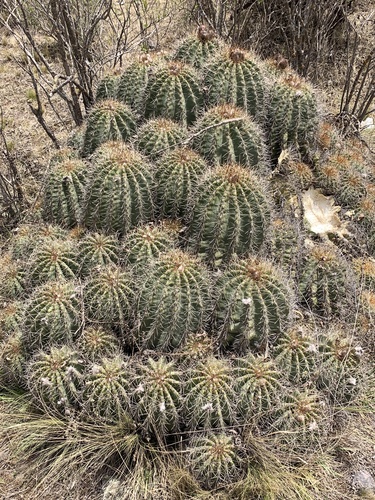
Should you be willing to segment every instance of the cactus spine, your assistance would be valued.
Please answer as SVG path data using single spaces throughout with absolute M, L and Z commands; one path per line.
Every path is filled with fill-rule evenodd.
M 216 265 L 229 261 L 233 254 L 241 256 L 258 251 L 262 246 L 270 220 L 270 213 L 265 191 L 256 177 L 248 170 L 237 165 L 226 165 L 217 168 L 210 172 L 197 188 L 189 229 L 189 245 L 200 255 L 210 262 Z
M 83 330 L 76 342 L 77 347 L 85 358 L 91 361 L 97 361 L 105 357 L 109 357 L 119 350 L 119 342 L 116 336 L 113 332 L 106 330 L 100 326 L 89 326 Z
M 85 158 L 90 155 L 104 142 L 112 140 L 126 141 L 134 134 L 136 127 L 136 123 L 135 118 L 131 110 L 124 104 L 111 99 L 107 99 L 98 102 L 92 109 L 88 117 L 82 149 L 82 154 Z
M 182 142 L 185 137 L 186 133 L 185 129 L 175 122 L 165 118 L 157 118 L 147 122 L 139 129 L 137 144 L 139 151 L 151 159 L 156 160 L 164 154 L 178 146 Z
M 160 256 L 151 267 L 144 279 L 144 284 L 141 291 L 137 309 L 138 321 L 137 335 L 141 345 L 149 349 L 167 349 L 178 347 L 183 341 L 187 333 L 202 328 L 207 320 L 209 309 L 209 294 L 210 284 L 207 271 L 201 262 L 188 254 L 178 250 L 174 250 Z
M 210 58 L 216 51 L 218 47 L 218 44 L 214 38 L 214 33 L 209 30 L 203 25 L 198 28 L 196 37 L 189 37 L 183 41 L 174 54 L 174 59 L 193 66 L 199 70 Z
M 129 229 L 153 218 L 153 203 L 151 190 L 153 177 L 151 172 L 151 168 L 140 154 L 121 143 L 115 142 L 110 142 L 102 146 L 95 157 L 92 175 L 86 191 L 84 206 L 83 222 L 87 227 L 102 230 L 106 232 L 117 232 L 125 235 Z
M 83 238 L 79 245 L 79 255 L 78 259 L 81 266 L 81 272 L 85 275 L 91 271 L 95 267 L 101 267 L 110 264 L 117 264 L 119 257 L 119 243 L 117 238 L 113 236 L 109 236 L 99 233 L 91 233 Z
M 252 344 L 262 345 L 270 339 L 279 336 L 287 324 L 291 303 L 291 293 L 285 283 L 285 279 L 269 262 L 253 258 L 241 260 L 235 260 L 222 275 L 217 282 L 218 296 L 214 313 L 215 322 L 221 333 L 221 341 L 224 348 L 233 347 L 245 352 Z

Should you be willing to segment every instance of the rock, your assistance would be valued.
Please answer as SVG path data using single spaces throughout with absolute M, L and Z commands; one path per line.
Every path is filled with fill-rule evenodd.
M 366 495 L 370 494 L 375 493 L 375 481 L 372 475 L 368 471 L 364 470 L 359 470 L 354 473 L 352 481 L 352 485 L 354 489 L 361 495 Z M 370 499 L 373 496 L 371 495 Z

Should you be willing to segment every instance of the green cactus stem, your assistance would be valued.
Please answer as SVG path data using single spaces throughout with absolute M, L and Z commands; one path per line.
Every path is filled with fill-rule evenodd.
M 89 326 L 84 329 L 76 342 L 77 347 L 80 351 L 85 359 L 92 361 L 99 361 L 105 357 L 109 357 L 119 351 L 119 340 L 113 332 L 106 330 L 100 326 Z
M 223 359 L 208 358 L 189 370 L 185 388 L 185 422 L 189 430 L 195 430 L 199 428 L 211 429 L 212 428 L 223 428 L 234 423 L 236 415 L 237 399 L 233 386 L 234 378 L 232 368 L 228 361 Z
M 182 343 L 188 333 L 202 328 L 207 321 L 210 308 L 209 292 L 210 284 L 207 271 L 201 262 L 190 255 L 179 250 L 173 250 L 167 253 L 162 254 L 142 276 L 144 283 L 140 292 L 137 308 L 138 323 L 137 334 L 139 344 L 148 349 L 159 349 L 166 350 L 177 347 Z
M 233 347 L 241 352 L 245 351 L 254 344 L 260 347 L 265 345 L 269 339 L 275 339 L 281 334 L 287 325 L 292 299 L 291 292 L 285 279 L 276 267 L 266 261 L 253 258 L 233 261 L 220 277 L 217 283 L 218 294 L 214 314 L 215 326 L 220 331 L 222 347 L 227 348 Z
M 64 229 L 59 226 L 47 224 L 43 225 L 31 224 L 23 224 L 16 228 L 15 233 L 11 241 L 10 247 L 9 249 L 13 259 L 18 259 L 23 260 L 28 259 L 35 248 L 47 241 L 58 239 L 62 240 L 67 238 L 68 234 Z
M 145 96 L 145 92 L 149 78 L 151 70 L 155 64 L 151 55 L 149 54 L 141 54 L 136 60 L 131 62 L 125 69 L 119 81 L 116 98 L 120 101 L 125 103 L 138 112 L 142 109 Z
M 205 68 L 205 84 L 208 89 L 208 104 L 211 106 L 228 103 L 243 109 L 249 114 L 255 117 L 261 116 L 264 111 L 265 101 L 265 83 L 259 63 L 253 55 L 246 51 L 239 48 L 226 48 L 219 56 L 214 58 Z
M 4 300 L 11 300 L 20 298 L 24 295 L 26 290 L 25 269 L 25 265 L 22 261 L 13 259 L 11 253 L 5 253 L 0 256 L 0 268 L 2 271 L 2 276 L 0 284 L 0 298 Z
M 81 273 L 86 276 L 94 267 L 102 267 L 111 264 L 117 264 L 119 259 L 119 252 L 120 252 L 118 239 L 114 236 L 107 235 L 100 233 L 89 233 L 79 242 L 79 254 L 78 258 L 81 268 Z
M 25 367 L 27 356 L 26 348 L 21 332 L 14 332 L 7 336 L 0 344 L 0 387 L 4 388 L 15 387 L 23 387 L 25 384 Z
M 116 99 L 118 91 L 119 77 L 113 74 L 109 74 L 102 78 L 98 83 L 96 91 L 95 98 L 96 102 L 107 99 Z
M 78 224 L 80 219 L 87 168 L 86 162 L 76 159 L 69 159 L 55 164 L 50 171 L 47 179 L 44 191 L 43 206 L 43 216 L 45 220 L 62 225 L 63 227 L 70 228 Z
M 186 135 L 186 130 L 179 124 L 169 119 L 163 118 L 158 118 L 147 121 L 139 130 L 137 137 L 137 146 L 140 152 L 154 161 L 158 159 L 164 154 L 172 150 L 182 143 Z
M 233 164 L 216 168 L 207 174 L 198 187 L 194 196 L 195 200 L 188 232 L 188 245 L 207 261 L 217 266 L 230 260 L 233 255 L 243 256 L 250 253 L 259 251 L 265 238 L 270 221 L 270 210 L 265 190 L 255 175 L 250 171 L 237 165 Z
M 227 103 L 213 108 L 207 111 L 197 122 L 192 140 L 195 149 L 208 161 L 214 164 L 237 163 L 263 170 L 265 162 L 265 146 L 261 131 L 258 127 L 244 111 Z
M 137 365 L 137 375 L 135 378 L 135 389 L 133 395 L 136 411 L 136 418 L 146 432 L 155 435 L 159 440 L 164 441 L 166 436 L 170 433 L 177 432 L 179 428 L 182 405 L 181 373 L 177 369 L 173 362 L 168 362 L 163 356 L 157 360 L 149 358 L 146 363 Z
M 90 180 L 87 187 L 84 204 L 83 223 L 89 228 L 112 233 L 116 232 L 122 235 L 127 233 L 131 228 L 149 220 L 153 219 L 153 210 L 152 187 L 153 177 L 150 166 L 140 154 L 120 142 L 110 142 L 103 145 L 98 151 L 94 159 L 94 165 Z
M 157 192 L 157 204 L 159 212 L 162 217 L 169 217 L 187 219 L 188 210 L 199 180 L 203 173 L 207 170 L 207 166 L 204 160 L 196 153 L 190 149 L 182 147 L 174 150 L 162 157 L 158 163 L 156 172 Z
M 190 125 L 195 121 L 203 105 L 203 97 L 198 76 L 195 73 L 194 69 L 177 61 L 166 64 L 158 68 L 148 82 L 145 100 L 145 119 L 159 116 L 180 122 L 185 126 Z
M 85 157 L 89 156 L 103 143 L 107 141 L 126 141 L 134 134 L 136 127 L 136 123 L 135 118 L 131 110 L 124 104 L 112 99 L 106 99 L 98 102 L 92 109 L 88 117 L 87 122 L 82 149 L 82 155 Z
M 177 49 L 174 55 L 174 59 L 190 65 L 198 69 L 200 69 L 211 57 L 218 49 L 218 44 L 213 32 L 204 25 L 200 25 L 197 31 L 197 35 L 192 37 L 185 39 Z

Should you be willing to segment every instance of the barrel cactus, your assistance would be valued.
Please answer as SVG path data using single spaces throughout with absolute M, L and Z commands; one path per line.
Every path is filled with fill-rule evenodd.
M 217 488 L 236 481 L 240 478 L 242 472 L 241 467 L 243 459 L 241 455 L 241 445 L 235 435 L 220 433 L 215 434 L 211 433 L 193 438 L 189 443 L 188 452 L 189 465 L 193 474 L 196 478 L 204 487 L 212 489 Z
M 158 118 L 147 121 L 139 130 L 137 138 L 137 146 L 139 151 L 151 159 L 156 160 L 164 154 L 178 146 L 182 143 L 185 137 L 186 133 L 185 129 L 177 123 L 171 120 L 164 118 Z
M 180 426 L 180 419 L 182 404 L 182 389 L 181 374 L 173 362 L 168 362 L 163 356 L 156 360 L 149 358 L 145 363 L 139 362 L 136 367 L 136 375 L 134 380 L 135 388 L 133 395 L 136 411 L 136 418 L 145 432 L 155 436 L 159 441 L 164 441 L 167 434 L 178 431 Z
M 178 350 L 179 359 L 184 363 L 189 364 L 196 363 L 197 360 L 202 360 L 215 355 L 218 350 L 218 342 L 214 335 L 209 335 L 206 331 L 191 332 L 186 336 L 185 340 Z
M 131 110 L 124 104 L 112 99 L 106 99 L 100 101 L 92 108 L 87 120 L 87 124 L 84 137 L 82 149 L 82 155 L 85 157 L 89 156 L 95 151 L 98 146 L 107 141 L 121 140 L 126 141 L 134 134 L 136 127 L 136 123 L 135 118 Z
M 14 237 L 12 239 L 9 249 L 11 255 L 13 259 L 22 261 L 28 258 L 34 249 L 44 242 L 54 239 L 65 239 L 68 235 L 67 231 L 58 225 L 46 224 L 23 224 L 16 228 Z
M 101 79 L 98 83 L 96 90 L 95 96 L 95 100 L 98 101 L 106 99 L 115 99 L 117 96 L 117 90 L 119 81 L 119 77 L 113 74 L 108 74 Z
M 323 402 L 318 392 L 311 390 L 301 390 L 294 389 L 286 394 L 278 411 L 279 415 L 275 422 L 275 426 L 289 431 L 293 430 L 297 433 L 299 431 L 303 434 L 313 434 L 320 430 L 319 423 L 323 417 Z M 296 433 L 295 439 L 298 437 Z
M 21 260 L 13 259 L 11 253 L 4 253 L 0 258 L 0 267 L 3 271 L 3 277 L 0 284 L 0 298 L 9 300 L 9 299 L 13 300 L 21 297 L 25 294 L 26 288 L 25 263 Z
M 267 261 L 251 257 L 243 260 L 234 260 L 218 279 L 217 286 L 218 293 L 214 313 L 215 323 L 220 332 L 222 348 L 234 348 L 242 352 L 247 350 L 251 345 L 265 346 L 269 339 L 274 339 L 281 335 L 288 322 L 289 313 L 291 308 L 292 295 L 285 279 L 278 269 Z
M 195 430 L 201 428 L 207 429 L 216 428 L 223 428 L 234 423 L 236 419 L 237 403 L 237 397 L 233 387 L 234 378 L 231 364 L 226 360 L 209 357 L 205 360 L 192 367 L 187 374 L 187 380 L 185 386 L 185 422 L 189 430 Z
M 105 266 L 109 264 L 118 264 L 120 250 L 119 247 L 119 241 L 115 236 L 107 235 L 100 233 L 89 233 L 79 242 L 79 251 L 78 260 L 80 264 L 81 272 L 84 275 L 88 274 L 93 268 Z
M 16 333 L 20 332 L 23 322 L 23 314 L 25 306 L 22 301 L 12 301 L 0 303 L 0 341 L 8 335 L 12 333 Z
M 191 248 L 209 262 L 215 265 L 219 265 L 223 262 L 228 262 L 234 254 L 241 256 L 259 251 L 265 238 L 270 221 L 270 209 L 265 190 L 256 176 L 247 169 L 234 164 L 219 167 L 209 172 L 199 185 L 194 196 L 195 200 L 188 231 L 188 243 Z
M 265 99 L 265 84 L 260 65 L 256 58 L 248 52 L 239 48 L 226 48 L 220 56 L 216 56 L 205 68 L 205 83 L 208 89 L 208 102 L 211 106 L 219 104 L 229 103 L 244 109 L 249 114 L 255 117 L 261 116 L 264 111 Z
M 211 57 L 216 52 L 218 45 L 213 32 L 204 25 L 202 25 L 198 28 L 196 36 L 189 37 L 181 42 L 174 55 L 174 59 L 193 66 L 198 69 L 202 67 Z
M 162 66 L 156 70 L 148 82 L 145 99 L 145 118 L 157 117 L 159 116 L 180 122 L 184 125 L 191 125 L 196 119 L 203 105 L 203 96 L 198 77 L 195 72 L 194 69 L 182 63 L 175 61 Z
M 0 387 L 3 388 L 10 386 L 15 388 L 24 386 L 26 360 L 28 356 L 27 350 L 21 332 L 14 332 L 5 337 L 5 338 L 0 344 Z
M 98 361 L 106 357 L 109 357 L 119 351 L 119 341 L 115 334 L 107 329 L 104 329 L 101 325 L 93 326 L 90 325 L 83 329 L 75 344 L 82 354 L 82 357 L 91 361 Z
M 73 227 L 78 224 L 80 218 L 81 206 L 83 198 L 84 185 L 86 178 L 87 166 L 82 160 L 76 159 L 67 159 L 60 163 L 56 163 L 52 168 L 47 179 L 44 192 L 43 211 L 44 219 L 68 228 Z
M 154 64 L 153 57 L 149 54 L 142 54 L 139 56 L 126 67 L 119 80 L 116 96 L 118 100 L 125 103 L 138 112 L 140 111 L 143 103 L 146 87 L 149 79 L 151 68 L 152 70 Z
M 82 219 L 83 224 L 89 228 L 122 234 L 126 234 L 128 230 L 140 223 L 149 221 L 153 216 L 152 182 L 153 178 L 150 166 L 138 152 L 119 142 L 110 142 L 103 145 L 98 151 L 94 161 L 94 167 L 87 188 L 84 203 L 84 211 Z
M 154 261 L 149 270 L 145 270 L 142 276 L 144 281 L 141 289 L 137 307 L 138 324 L 136 333 L 138 344 L 149 349 L 159 349 L 166 350 L 177 347 L 181 344 L 188 333 L 202 328 L 207 321 L 210 310 L 210 283 L 207 271 L 202 263 L 194 257 L 179 250 L 173 250 L 161 255 L 159 259 Z
M 27 344 L 30 349 L 47 346 L 55 343 L 60 344 L 70 342 L 76 337 L 80 327 L 81 317 L 81 306 L 80 289 L 77 282 L 71 281 L 51 281 L 42 285 L 35 289 L 30 298 L 25 310 L 25 320 L 24 331 Z
M 276 163 L 282 150 L 289 146 L 293 146 L 303 154 L 306 154 L 308 146 L 312 144 L 317 124 L 317 106 L 315 97 L 313 92 L 309 85 L 297 76 L 289 72 L 279 80 L 272 88 L 270 99 L 268 117 L 269 140 L 271 152 L 272 163 Z
M 114 356 L 103 358 L 99 361 L 89 365 L 85 375 L 85 386 L 81 398 L 86 418 L 94 420 L 98 419 L 108 423 L 119 421 L 128 417 L 130 409 L 130 391 L 131 377 L 128 364 L 124 358 L 119 354 Z
M 29 388 L 37 405 L 46 405 L 51 409 L 65 413 L 72 408 L 77 407 L 78 401 L 78 395 L 82 385 L 83 379 L 82 372 L 83 370 L 82 361 L 76 351 L 66 346 L 60 347 L 51 347 L 50 351 L 37 353 L 27 366 L 28 373 L 27 377 Z
M 162 224 L 147 224 L 149 225 L 140 226 L 128 233 L 124 246 L 124 256 L 126 261 L 133 265 L 140 266 L 148 266 L 153 260 L 158 258 L 163 253 L 168 252 L 176 246 L 177 240 L 177 235 L 170 231 Z
M 216 164 L 237 163 L 263 170 L 265 162 L 265 146 L 261 131 L 258 127 L 244 111 L 239 108 L 228 104 L 225 104 L 209 109 L 197 122 L 192 140 L 194 146 L 200 154 L 210 162 Z
M 186 219 L 190 203 L 200 178 L 207 168 L 205 161 L 195 152 L 191 149 L 182 147 L 174 150 L 162 157 L 158 163 L 156 172 L 157 192 L 157 204 L 158 210 L 162 217 L 169 217 Z

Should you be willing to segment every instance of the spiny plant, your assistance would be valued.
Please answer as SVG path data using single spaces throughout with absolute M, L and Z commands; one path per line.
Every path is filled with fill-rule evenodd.
M 219 278 L 217 282 L 217 297 L 214 312 L 214 320 L 216 327 L 220 332 L 221 342 L 224 349 L 233 347 L 243 353 L 251 346 L 255 344 L 259 347 L 280 336 L 287 324 L 291 307 L 292 294 L 284 278 L 277 268 L 267 261 L 250 257 L 242 260 L 237 259 L 233 260 Z
M 210 162 L 215 164 L 236 163 L 259 169 L 263 168 L 265 164 L 266 150 L 261 131 L 258 127 L 244 111 L 236 107 L 229 104 L 225 104 L 210 109 L 203 114 L 196 124 L 195 131 L 192 137 L 192 143 L 199 153 Z
M 186 130 L 180 125 L 174 121 L 164 118 L 156 118 L 145 122 L 140 128 L 137 135 L 137 146 L 139 151 L 154 161 L 161 157 L 162 155 L 175 148 L 182 143 L 186 135 Z
M 237 398 L 233 386 L 233 371 L 231 365 L 227 360 L 210 357 L 194 366 L 188 372 L 184 391 L 185 395 L 185 423 L 188 429 L 195 430 L 201 428 L 207 429 L 216 428 L 224 428 L 228 425 L 234 424 L 236 417 Z
M 44 224 L 39 225 L 35 224 L 22 224 L 14 230 L 15 233 L 10 244 L 9 249 L 13 259 L 17 259 L 24 260 L 28 258 L 34 249 L 38 247 L 42 242 L 49 241 L 53 239 L 66 239 L 68 232 L 58 225 Z
M 216 52 L 219 44 L 215 38 L 214 32 L 208 29 L 205 25 L 202 25 L 198 28 L 196 36 L 189 37 L 181 42 L 174 55 L 174 59 L 193 66 L 199 70 Z
M 157 68 L 148 83 L 145 98 L 145 118 L 157 117 L 159 116 L 180 122 L 184 125 L 191 125 L 196 119 L 203 105 L 203 95 L 199 79 L 193 68 L 178 61 L 173 61 Z
M 218 350 L 218 342 L 216 338 L 210 335 L 204 331 L 200 331 L 193 333 L 189 333 L 186 337 L 178 352 L 180 360 L 188 364 L 194 363 L 198 360 L 202 360 L 208 357 L 213 357 Z
M 85 157 L 89 156 L 103 143 L 107 141 L 112 141 L 121 140 L 126 141 L 133 135 L 136 129 L 136 121 L 132 111 L 124 103 L 111 99 L 106 99 L 98 102 L 91 110 L 87 120 L 82 149 L 82 155 Z
M 101 79 L 98 83 L 96 90 L 95 97 L 96 102 L 101 100 L 108 99 L 114 99 L 118 98 L 118 93 L 119 77 L 113 74 L 108 74 Z
M 109 423 L 123 420 L 129 415 L 130 407 L 130 394 L 131 374 L 129 364 L 120 354 L 110 357 L 106 357 L 90 365 L 85 374 L 85 384 L 81 399 L 86 417 L 91 420 L 99 419 Z
M 83 369 L 82 361 L 79 356 L 78 352 L 67 346 L 60 347 L 51 347 L 50 351 L 37 353 L 29 363 L 27 368 L 28 374 L 27 380 L 30 391 L 34 398 L 36 405 L 46 404 L 50 407 L 63 413 L 73 407 L 77 406 L 78 399 L 78 395 L 82 385 L 83 377 L 82 373 Z
M 243 457 L 241 453 L 241 443 L 238 443 L 239 437 L 224 433 L 219 433 L 215 434 L 211 432 L 207 434 L 193 438 L 189 441 L 188 454 L 189 466 L 193 474 L 203 486 L 210 489 L 217 488 L 236 481 L 240 478 L 242 471 L 241 465 L 243 461 Z
M 342 301 L 347 297 L 348 290 L 347 269 L 347 265 L 334 246 L 323 243 L 311 245 L 311 248 L 307 248 L 302 265 L 299 287 L 302 301 L 304 305 L 308 307 L 314 312 L 322 315 L 327 318 L 340 313 L 342 305 Z
M 196 258 L 179 250 L 173 250 L 163 254 L 147 269 L 142 273 L 143 284 L 141 288 L 137 306 L 138 325 L 136 329 L 137 342 L 140 346 L 150 349 L 157 349 L 166 350 L 177 347 L 181 344 L 188 333 L 202 328 L 207 321 L 210 308 L 210 281 L 205 266 Z
M 64 240 L 51 240 L 43 243 L 34 250 L 30 257 L 28 279 L 34 284 L 40 284 L 49 281 L 74 279 L 78 272 L 79 268 L 79 262 L 77 258 L 77 248 L 73 241 L 68 239 Z
M 271 221 L 270 232 L 270 237 L 268 241 L 271 255 L 274 260 L 281 265 L 281 266 L 286 273 L 294 277 L 296 273 L 296 267 L 300 253 L 301 237 L 301 231 L 296 221 L 290 219 L 285 217 L 276 217 Z
M 186 221 L 190 203 L 200 178 L 207 169 L 207 164 L 198 154 L 191 149 L 184 147 L 180 147 L 162 156 L 157 165 L 156 175 L 157 191 L 157 205 L 158 211 L 161 217 L 183 218 Z
M 255 117 L 261 116 L 264 110 L 265 100 L 265 84 L 260 65 L 256 58 L 248 52 L 239 48 L 233 47 L 229 49 L 225 48 L 221 54 L 212 59 L 205 68 L 205 84 L 208 89 L 208 102 L 211 106 L 219 104 L 229 103 L 244 109 L 249 114 Z
M 168 252 L 176 246 L 177 240 L 177 234 L 173 234 L 165 224 L 153 224 L 152 223 L 142 226 L 140 226 L 128 233 L 124 243 L 124 259 L 131 264 L 138 266 L 146 266 L 151 264 L 153 260 L 158 258 L 163 253 Z
M 317 357 L 318 349 L 317 340 L 313 335 L 309 328 L 301 325 L 296 325 L 290 329 L 278 339 L 273 351 L 273 355 L 277 364 L 283 372 L 286 375 L 292 380 L 296 382 L 304 381 L 308 379 L 313 371 L 317 361 Z
M 78 224 L 80 219 L 85 181 L 87 177 L 86 173 L 88 168 L 87 164 L 83 160 L 69 158 L 65 158 L 60 162 L 56 162 L 50 171 L 45 185 L 43 201 L 43 218 L 47 221 L 59 224 L 64 227 L 71 228 Z
M 124 271 L 121 267 L 109 264 L 109 265 L 93 270 L 92 274 L 89 276 L 84 288 L 84 299 L 87 315 L 91 321 L 105 324 L 109 326 L 119 327 L 123 330 L 127 325 L 132 309 L 134 298 L 134 288 L 133 281 L 128 272 Z
M 134 380 L 135 386 L 133 394 L 133 398 L 136 411 L 136 418 L 142 428 L 146 433 L 150 433 L 155 436 L 159 440 L 163 441 L 166 435 L 179 431 L 180 425 L 180 419 L 182 404 L 182 375 L 173 362 L 169 362 L 163 357 L 155 360 L 151 358 L 146 361 L 139 360 L 136 365 L 136 376 Z
M 118 239 L 115 236 L 107 235 L 100 233 L 88 233 L 79 243 L 79 250 L 78 259 L 81 268 L 80 270 L 83 275 L 87 275 L 94 267 L 102 267 L 111 264 L 117 264 L 119 259 L 120 248 Z
M 82 221 L 84 225 L 91 229 L 102 230 L 106 232 L 117 232 L 123 235 L 134 226 L 152 219 L 153 215 L 153 201 L 151 192 L 153 177 L 150 166 L 138 152 L 119 142 L 112 141 L 103 145 L 98 151 L 93 161 L 94 165 L 86 191 Z
M 355 273 L 360 287 L 364 287 L 369 289 L 375 291 L 375 258 L 355 258 L 352 262 Z
M 20 301 L 10 301 L 0 303 L 0 341 L 7 335 L 12 333 L 21 332 L 21 327 L 23 322 L 24 302 Z
M 287 203 L 292 199 L 299 196 L 301 192 L 305 191 L 311 187 L 315 179 L 314 173 L 310 166 L 303 162 L 289 159 L 289 152 L 284 150 L 285 158 L 281 161 L 281 155 L 278 161 L 278 166 L 274 169 L 271 180 L 272 187 L 274 191 L 274 196 L 279 206 L 282 206 Z
M 5 253 L 0 256 L 0 267 L 3 271 L 3 277 L 0 284 L 0 298 L 10 300 L 16 299 L 21 297 L 24 295 L 26 287 L 25 266 L 22 261 L 13 259 L 11 253 Z
M 51 281 L 37 287 L 31 295 L 25 309 L 25 321 L 23 330 L 28 348 L 42 347 L 56 343 L 60 344 L 72 341 L 77 334 L 80 326 L 81 318 L 81 307 L 80 288 L 77 282 L 71 281 Z
M 234 362 L 235 364 L 234 372 L 235 378 L 235 390 L 238 397 L 238 406 L 239 410 L 246 422 L 250 416 L 260 416 L 274 405 L 282 385 L 280 380 L 281 374 L 278 370 L 273 360 L 262 355 L 255 356 L 250 352 L 246 357 L 236 358 Z
M 200 183 L 194 195 L 195 201 L 189 226 L 188 235 L 188 245 L 203 258 L 216 266 L 229 261 L 234 254 L 241 256 L 260 250 L 268 229 L 270 218 L 270 210 L 265 191 L 257 177 L 249 170 L 238 165 L 232 164 L 223 166 L 210 171 Z
M 27 358 L 27 350 L 21 332 L 11 332 L 0 344 L 0 385 L 2 388 L 9 387 L 22 387 L 25 383 L 25 366 Z
M 155 63 L 152 56 L 145 53 L 140 55 L 127 66 L 119 79 L 116 97 L 119 101 L 124 102 L 137 112 L 141 110 L 145 95 L 145 92 L 151 71 Z
M 99 325 L 95 326 L 89 326 L 85 327 L 76 341 L 76 346 L 82 354 L 82 357 L 91 361 L 99 361 L 105 357 L 109 357 L 119 351 L 119 341 L 115 334 Z
M 300 391 L 296 389 L 286 394 L 279 410 L 279 416 L 275 423 L 275 427 L 280 427 L 286 430 L 299 430 L 303 433 L 312 434 L 319 430 L 319 422 L 323 417 L 323 408 L 322 401 L 316 391 L 310 390 Z
M 296 75 L 292 73 L 288 72 L 272 87 L 268 109 L 268 119 L 267 124 L 269 132 L 269 140 L 272 162 L 276 164 L 281 152 L 289 146 L 293 146 L 303 154 L 306 154 L 309 146 L 313 144 L 317 123 L 317 105 L 315 96 L 310 86 Z

